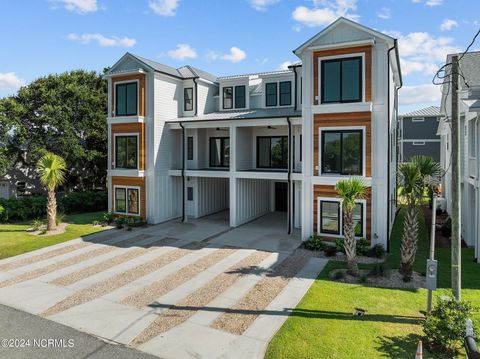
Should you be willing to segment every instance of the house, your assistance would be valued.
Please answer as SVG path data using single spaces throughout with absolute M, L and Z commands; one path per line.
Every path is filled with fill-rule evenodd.
M 440 137 L 437 133 L 440 117 L 440 108 L 435 106 L 425 108 L 404 114 L 399 117 L 399 122 L 398 126 L 399 132 L 399 139 L 398 143 L 399 159 L 400 162 L 409 162 L 412 156 L 423 155 L 431 157 L 440 163 Z
M 397 91 L 402 82 L 396 39 L 344 18 L 340 18 L 293 51 L 301 61 L 291 66 L 287 70 L 218 77 L 190 66 L 175 69 L 129 53 L 125 54 L 106 74 L 109 91 L 108 115 L 109 150 L 108 177 L 110 209 L 118 214 L 144 217 L 152 224 L 176 218 L 199 218 L 216 212 L 229 210 L 226 222 L 234 228 L 273 211 L 286 213 L 279 224 L 289 233 L 299 233 L 304 240 L 315 232 L 327 239 L 342 237 L 342 208 L 335 189 L 336 182 L 350 176 L 360 176 L 370 188 L 368 198 L 359 201 L 355 211 L 357 237 L 387 246 L 395 212 L 396 174 Z
M 480 52 L 468 52 L 459 63 L 460 73 L 458 97 L 459 101 L 458 107 L 460 124 L 460 152 L 461 182 L 461 231 L 462 239 L 470 246 L 475 247 L 475 258 L 479 263 L 480 253 L 480 159 L 480 143 L 479 139 L 480 129 L 479 113 L 480 109 Z M 451 214 L 452 204 L 451 186 L 452 176 L 451 160 L 452 156 L 451 145 L 451 99 L 450 83 L 445 83 L 442 93 L 441 112 L 446 116 L 439 122 L 438 133 L 441 137 L 441 164 L 446 172 L 442 184 L 445 200 L 445 209 Z M 451 63 L 452 57 L 456 54 L 449 54 L 446 59 L 447 63 Z M 447 75 L 451 69 L 447 66 Z

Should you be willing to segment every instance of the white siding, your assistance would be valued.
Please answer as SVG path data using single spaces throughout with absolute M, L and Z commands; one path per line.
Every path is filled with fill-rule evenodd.
M 269 180 L 249 179 L 237 179 L 236 198 L 237 205 L 236 209 L 237 217 L 236 224 L 240 225 L 252 220 L 269 212 L 271 204 L 270 204 L 272 195 L 270 182 Z
M 198 114 L 206 114 L 218 111 L 218 103 L 217 98 L 212 97 L 218 93 L 218 86 L 214 85 L 207 84 L 201 81 L 197 81 L 198 83 Z
M 197 178 L 197 204 L 198 202 L 197 211 L 197 216 L 200 217 L 227 209 L 229 206 L 229 180 L 224 178 Z
M 242 149 L 242 150 L 237 151 L 237 170 L 248 170 L 254 168 L 254 164 L 252 161 L 251 151 L 253 151 L 253 145 L 254 147 L 253 138 L 253 128 L 249 127 L 238 127 L 237 130 L 237 148 Z

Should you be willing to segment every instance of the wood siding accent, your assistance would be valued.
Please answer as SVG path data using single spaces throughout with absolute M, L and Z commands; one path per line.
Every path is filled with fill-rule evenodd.
M 111 190 L 112 196 L 112 211 L 115 207 L 114 201 L 115 203 L 115 197 L 114 190 L 115 186 L 135 186 L 140 188 L 139 198 L 140 200 L 140 217 L 146 220 L 146 192 L 145 179 L 144 177 L 140 178 L 132 177 L 128 177 L 114 176 L 111 178 L 112 184 Z
M 115 134 L 128 133 L 139 133 L 139 143 L 138 166 L 138 170 L 145 170 L 145 128 L 144 123 L 123 123 L 121 124 L 112 124 L 111 127 L 112 149 L 111 147 L 112 160 L 115 161 L 115 143 L 114 139 Z
M 314 73 L 313 90 L 313 104 L 317 106 L 320 102 L 319 93 L 319 57 L 326 57 L 331 56 L 351 54 L 358 53 L 364 53 L 364 57 L 365 79 L 364 89 L 365 93 L 365 102 L 372 102 L 372 46 L 359 46 L 357 47 L 343 48 L 318 51 L 313 53 L 313 69 Z
M 112 87 L 111 91 L 112 95 L 112 102 L 111 107 L 113 112 L 112 117 L 115 117 L 115 87 L 116 83 L 126 81 L 133 81 L 138 80 L 138 92 L 139 90 L 138 99 L 138 116 L 145 116 L 146 103 L 145 88 L 145 78 L 146 78 L 145 74 L 139 74 L 137 75 L 133 75 L 113 77 L 112 80 Z
M 313 189 L 314 196 L 313 201 L 314 229 L 314 233 L 317 233 L 318 219 L 318 213 L 319 209 L 317 203 L 318 196 L 319 197 L 338 198 L 338 194 L 334 185 L 314 185 L 314 191 Z M 366 239 L 371 241 L 371 223 L 372 219 L 371 212 L 372 205 L 371 204 L 371 189 L 367 192 L 366 201 Z M 322 239 L 330 240 L 334 240 L 334 238 L 325 236 L 324 238 L 322 235 Z
M 365 152 L 364 156 L 366 177 L 372 177 L 372 137 L 371 112 L 365 112 L 338 113 L 324 114 L 314 114 L 314 131 L 313 138 L 314 142 L 313 171 L 315 176 L 320 175 L 319 154 L 319 128 L 324 127 L 342 127 L 363 126 L 366 128 L 365 132 Z

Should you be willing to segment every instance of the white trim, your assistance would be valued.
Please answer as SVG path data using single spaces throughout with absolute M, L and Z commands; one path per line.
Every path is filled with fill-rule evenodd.
M 121 71 L 111 72 L 103 76 L 103 79 L 107 79 L 112 78 L 119 76 L 134 75 L 139 74 L 143 74 L 147 73 L 141 68 L 137 68 L 139 69 Z
M 294 94 L 296 90 L 295 86 L 294 79 L 290 78 L 286 79 L 287 78 L 279 78 L 277 79 L 266 79 L 266 81 L 262 81 L 262 94 L 261 92 L 262 97 L 261 101 L 262 101 L 260 108 L 266 109 L 283 108 L 287 108 L 294 107 Z M 266 89 L 266 85 L 272 83 L 277 83 L 277 106 L 266 106 L 266 95 L 267 97 Z M 280 105 L 280 82 L 290 82 L 291 86 L 290 87 L 291 91 L 290 96 L 290 105 Z
M 137 84 L 137 111 L 136 115 L 128 116 L 120 116 L 118 117 L 128 118 L 139 117 L 140 101 L 140 83 L 139 79 L 129 79 L 131 80 L 115 81 L 113 84 L 113 90 L 112 88 L 113 94 L 113 103 L 112 112 L 113 116 L 111 117 L 116 117 L 116 89 L 117 85 L 125 83 L 129 83 L 136 82 Z
M 140 138 L 139 140 L 140 134 L 138 133 L 114 133 L 113 146 L 113 152 L 112 165 L 113 163 L 112 169 L 115 170 L 139 170 L 139 163 L 140 155 L 139 157 L 140 151 Z M 136 136 L 137 138 L 137 161 L 136 159 L 137 167 L 135 168 L 117 168 L 116 165 L 116 137 L 126 137 L 129 136 Z
M 417 146 L 423 146 L 425 145 L 425 141 L 414 141 L 413 140 L 412 145 Z
M 314 46 L 309 47 L 309 50 L 315 51 L 333 49 L 348 48 L 352 47 L 369 46 L 367 45 L 374 46 L 375 44 L 375 40 L 373 39 L 367 39 L 369 40 L 348 41 L 350 42 L 335 43 L 322 45 Z
M 107 123 L 110 124 L 129 123 L 144 123 L 146 118 L 143 116 L 120 116 L 116 117 L 107 117 Z
M 132 177 L 141 178 L 145 177 L 145 171 L 143 170 L 129 169 L 109 169 L 107 172 L 109 176 L 120 177 Z
M 425 118 L 421 117 L 412 117 L 411 122 L 425 122 Z
M 114 185 L 113 188 L 113 212 L 114 214 L 140 217 L 141 215 L 141 190 L 139 186 L 118 185 Z M 134 189 L 138 190 L 138 214 L 128 212 L 128 189 Z M 124 212 L 117 212 L 116 209 L 116 199 L 115 195 L 116 191 L 116 188 L 123 188 L 126 190 L 125 193 L 126 197 L 125 198 L 126 211 Z
M 345 112 L 373 112 L 373 106 L 372 102 L 353 102 L 351 103 L 335 103 L 314 105 L 311 107 L 313 114 L 319 114 Z
M 408 143 L 419 141 L 427 143 L 432 143 L 441 142 L 441 139 L 400 139 L 399 142 Z

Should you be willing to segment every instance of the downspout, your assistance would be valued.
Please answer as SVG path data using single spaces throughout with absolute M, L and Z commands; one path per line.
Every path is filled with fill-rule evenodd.
M 179 122 L 179 126 L 181 127 L 182 131 L 182 183 L 182 222 L 186 222 L 186 217 L 185 198 L 185 187 L 186 183 L 185 178 L 186 163 L 185 148 L 185 129 L 183 123 L 184 122 Z
M 198 85 L 197 81 L 198 77 L 197 77 L 192 78 L 192 79 L 194 83 L 195 98 L 194 103 L 194 110 L 195 108 L 194 116 L 197 116 L 198 112 Z
M 297 111 L 297 106 L 298 90 L 297 73 L 296 68 L 297 70 L 297 67 L 293 67 L 294 74 L 295 90 L 294 107 L 294 111 Z
M 291 144 L 292 146 L 291 133 L 291 122 L 290 117 L 286 117 L 286 118 L 288 125 L 288 162 L 287 183 L 287 187 L 288 185 L 287 192 L 288 198 L 287 205 L 288 203 L 287 210 L 288 208 L 287 217 L 287 234 L 291 234 L 291 222 L 292 204 L 293 206 L 291 199 L 291 183 L 292 161 L 292 151 Z

